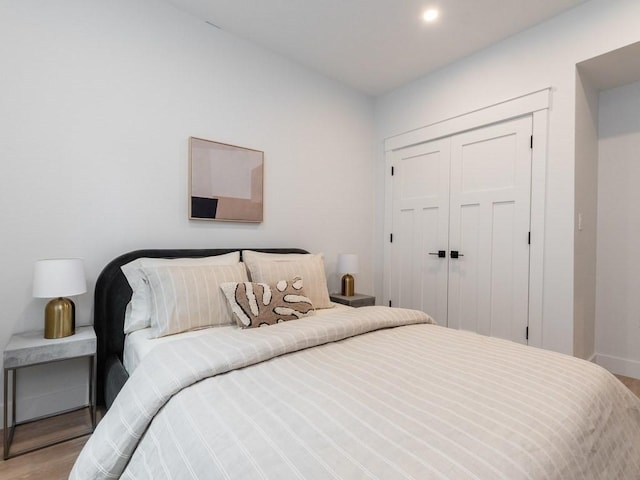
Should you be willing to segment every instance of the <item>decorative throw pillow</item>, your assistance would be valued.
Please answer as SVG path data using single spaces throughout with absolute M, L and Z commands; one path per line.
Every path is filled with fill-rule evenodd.
M 143 268 L 151 291 L 151 307 L 152 313 L 150 322 L 154 337 L 159 337 L 205 327 L 232 324 L 233 320 L 224 296 L 219 288 L 222 283 L 231 282 L 243 282 L 248 280 L 245 268 L 241 262 L 235 265 L 224 265 L 160 266 Z
M 304 279 L 305 291 L 316 309 L 333 308 L 330 300 L 322 255 L 316 254 L 290 254 L 286 255 L 268 254 L 275 256 L 270 258 L 285 257 L 281 259 L 265 260 L 265 253 L 255 258 L 247 255 L 246 251 L 243 251 L 243 259 L 248 271 L 252 282 L 267 283 L 272 283 L 284 278 L 291 278 L 300 277 Z
M 132 290 L 132 296 L 125 313 L 124 334 L 150 326 L 151 306 L 151 292 L 145 275 L 142 269 L 148 267 L 174 265 L 234 265 L 240 263 L 240 251 L 210 257 L 190 258 L 150 258 L 144 257 L 138 258 L 122 266 L 121 269 L 127 280 Z
M 295 278 L 290 281 L 281 280 L 273 284 L 245 282 L 235 283 L 222 283 L 221 288 L 238 325 L 243 328 L 249 328 L 270 325 L 290 320 L 298 319 L 314 313 L 313 304 L 304 294 L 302 278 Z

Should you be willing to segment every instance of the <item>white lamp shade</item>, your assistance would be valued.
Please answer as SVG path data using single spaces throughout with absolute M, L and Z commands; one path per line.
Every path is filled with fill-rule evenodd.
M 358 256 L 355 254 L 339 254 L 338 259 L 338 264 L 337 269 L 338 273 L 343 274 L 351 274 L 358 273 Z
M 33 296 L 37 298 L 52 298 L 79 295 L 87 291 L 84 269 L 82 259 L 72 258 L 67 259 L 52 259 L 38 260 L 35 265 L 34 271 L 33 290 Z

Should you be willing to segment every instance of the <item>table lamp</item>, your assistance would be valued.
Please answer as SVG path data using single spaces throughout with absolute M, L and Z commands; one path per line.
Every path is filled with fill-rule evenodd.
M 339 274 L 343 274 L 341 282 L 342 289 L 341 290 L 341 294 L 345 296 L 354 296 L 355 284 L 353 274 L 358 272 L 358 258 L 356 254 L 339 254 L 338 259 L 338 265 L 337 269 Z
M 82 259 L 72 258 L 64 259 L 49 259 L 39 260 L 35 263 L 33 286 L 33 297 L 38 298 L 52 298 L 45 307 L 45 320 L 44 337 L 49 339 L 66 337 L 75 334 L 75 305 L 67 296 L 78 295 L 87 292 L 83 263 Z

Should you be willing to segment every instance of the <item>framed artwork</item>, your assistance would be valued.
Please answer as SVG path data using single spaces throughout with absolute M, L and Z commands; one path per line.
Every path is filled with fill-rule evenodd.
M 260 151 L 197 138 L 190 137 L 190 171 L 189 218 L 199 220 L 250 222 L 263 222 L 263 185 L 264 153 Z

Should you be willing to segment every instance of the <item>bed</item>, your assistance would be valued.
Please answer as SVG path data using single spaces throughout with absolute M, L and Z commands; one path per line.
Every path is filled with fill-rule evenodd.
M 294 273 L 303 269 L 304 295 L 295 296 L 323 306 L 304 318 L 259 328 L 243 328 L 225 323 L 166 335 L 150 349 L 147 342 L 161 339 L 143 338 L 135 360 L 125 369 L 125 312 L 133 294 L 121 268 L 139 258 L 201 258 L 228 255 L 240 249 L 207 250 L 142 250 L 122 255 L 106 266 L 96 284 L 95 325 L 98 341 L 99 399 L 110 407 L 75 463 L 70 478 L 180 479 L 257 478 L 506 479 L 607 479 L 640 479 L 640 400 L 603 368 L 572 357 L 436 325 L 425 312 L 390 307 L 336 308 L 317 296 L 314 270 L 302 268 L 313 255 L 299 249 L 266 249 L 257 252 L 275 255 L 272 261 L 263 256 L 252 270 L 248 253 L 243 257 L 252 277 L 262 271 Z M 225 296 L 231 284 L 236 295 L 242 282 L 224 282 Z M 229 313 L 233 318 L 233 296 L 227 296 Z M 198 267 L 198 273 L 215 267 Z M 254 287 L 259 278 L 245 284 Z

